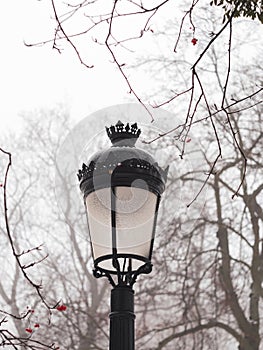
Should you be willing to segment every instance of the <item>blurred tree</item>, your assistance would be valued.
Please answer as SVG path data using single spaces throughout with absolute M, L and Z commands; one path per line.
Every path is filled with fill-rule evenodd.
M 247 175 L 238 194 L 232 199 L 243 173 L 244 162 L 234 145 L 233 137 L 226 124 L 227 120 L 220 115 L 215 116 L 218 133 L 224 146 L 223 156 L 208 178 L 211 165 L 210 159 L 217 150 L 214 139 L 209 135 L 209 123 L 195 124 L 195 134 L 188 136 L 185 158 L 180 159 L 181 149 L 184 144 L 184 134 L 177 140 L 168 136 L 160 138 L 151 144 L 153 154 L 162 149 L 172 148 L 168 161 L 171 165 L 165 199 L 161 206 L 153 259 L 154 271 L 151 276 L 145 276 L 136 283 L 137 348 L 146 350 L 175 349 L 221 349 L 259 350 L 262 334 L 260 323 L 260 299 L 262 295 L 262 219 L 262 161 L 260 153 L 263 137 L 261 109 L 259 104 L 248 112 L 238 111 L 231 116 L 235 132 L 245 151 L 247 162 Z M 24 177 L 17 174 L 20 185 L 30 184 L 28 192 L 20 199 L 13 179 L 14 191 L 9 195 L 14 207 L 13 230 L 16 244 L 21 243 L 31 246 L 41 238 L 50 257 L 37 266 L 43 282 L 44 292 L 54 304 L 58 300 L 68 308 L 64 311 L 52 310 L 50 316 L 40 310 L 30 324 L 39 323 L 40 327 L 35 332 L 44 343 L 52 336 L 60 347 L 79 350 L 106 349 L 108 342 L 109 285 L 107 281 L 97 280 L 92 276 L 92 261 L 83 223 L 84 210 L 71 196 L 77 192 L 77 183 L 72 187 L 72 171 L 61 172 L 61 160 L 57 157 L 59 148 L 68 132 L 72 132 L 67 113 L 60 108 L 52 110 L 43 110 L 28 116 L 23 135 L 28 143 L 16 142 L 12 136 L 14 162 L 23 161 L 16 171 L 28 174 Z M 18 309 L 19 315 L 33 297 L 31 292 L 25 292 L 21 283 L 11 285 L 2 279 L 2 288 L 6 293 L 0 293 L 1 300 L 7 304 L 6 296 L 13 289 L 12 307 Z M 94 150 L 104 146 L 98 136 L 97 144 L 92 141 L 90 147 Z M 27 324 L 16 323 L 18 332 L 24 333 Z M 207 188 L 195 200 L 195 195 L 205 183 Z M 76 164 L 83 151 L 76 148 Z M 35 301 L 32 306 L 37 310 L 40 302 Z M 70 165 L 64 158 L 64 170 Z
M 228 121 L 223 112 L 216 114 L 214 120 L 222 146 L 222 155 L 215 167 L 211 168 L 217 149 L 216 143 L 211 136 L 207 122 L 202 122 L 202 126 L 194 125 L 192 132 L 192 137 L 186 147 L 186 158 L 197 149 L 194 139 L 198 136 L 203 157 L 192 170 L 181 173 L 177 154 L 170 160 L 171 166 L 166 202 L 171 204 L 171 209 L 166 203 L 159 229 L 163 232 L 159 240 L 159 246 L 155 247 L 154 262 L 156 277 L 143 282 L 140 299 L 140 310 L 147 320 L 141 328 L 142 334 L 149 334 L 149 347 L 142 345 L 143 349 L 221 349 L 258 350 L 262 339 L 261 314 L 262 307 L 263 219 L 262 213 L 263 197 L 262 175 L 263 167 L 260 154 L 263 144 L 262 109 L 260 103 L 248 111 L 230 110 L 233 131 L 228 129 Z M 207 186 L 206 199 L 202 211 L 194 206 L 203 200 L 197 196 L 204 195 L 203 190 Z M 197 183 L 200 191 L 191 192 L 192 198 L 188 198 L 184 191 L 189 191 L 191 183 Z M 245 164 L 236 147 L 233 132 L 244 152 L 246 159 Z M 188 212 L 183 212 L 178 205 L 177 200 L 188 206 Z M 236 189 L 241 183 L 241 188 L 237 195 Z M 244 179 L 244 166 L 248 173 Z M 244 72 L 243 79 L 250 79 Z M 183 136 L 177 128 L 178 135 Z M 241 92 L 244 85 L 240 84 Z
M 12 154 L 1 148 L 0 147 L 1 159 L 1 212 L 0 221 L 1 249 L 2 253 L 0 258 L 1 264 L 0 299 L 0 346 L 2 347 L 18 349 L 19 347 L 33 349 L 57 349 L 57 345 L 51 340 L 52 336 L 45 342 L 34 334 L 37 330 L 39 326 L 35 310 L 38 305 L 45 317 L 47 322 L 57 303 L 49 304 L 48 296 L 42 291 L 43 285 L 40 277 L 35 270 L 35 265 L 39 264 L 45 260 L 47 256 L 42 250 L 41 245 L 31 237 L 30 220 L 28 222 L 28 213 L 33 214 L 32 203 L 36 199 L 35 195 L 31 191 L 31 187 L 35 185 L 39 179 L 37 170 L 32 173 L 25 165 L 26 161 L 17 172 L 12 172 Z M 20 156 L 23 154 L 23 143 L 19 140 Z M 17 147 L 16 138 L 12 138 L 13 147 Z
M 23 276 L 19 275 L 19 268 L 15 265 L 14 278 L 9 265 L 5 274 L 10 277 L 11 283 L 3 276 L 0 285 L 0 301 L 7 305 L 3 309 L 15 315 L 23 315 L 23 309 L 30 314 L 22 320 L 13 318 L 15 330 L 18 334 L 18 342 L 26 337 L 26 333 L 32 330 L 30 337 L 46 344 L 50 344 L 50 339 L 54 339 L 53 350 L 57 347 L 83 350 L 100 349 L 108 343 L 107 327 L 109 302 L 108 281 L 98 281 L 92 276 L 91 257 L 88 240 L 84 233 L 88 229 L 80 230 L 84 215 L 84 207 L 79 211 L 80 205 L 72 206 L 71 195 L 71 183 L 66 181 L 73 173 L 61 174 L 57 161 L 57 152 L 70 128 L 69 114 L 61 107 L 48 110 L 41 110 L 25 116 L 25 126 L 23 130 L 23 141 L 20 135 L 14 135 L 4 141 L 12 153 L 13 161 L 13 172 L 10 179 L 11 188 L 8 194 L 10 204 L 9 219 L 13 242 L 19 252 L 22 246 L 25 252 L 30 251 L 23 261 L 23 266 L 29 264 L 30 259 L 35 262 L 37 253 L 44 257 L 43 251 L 48 252 L 48 258 L 42 261 L 36 270 L 29 273 L 30 278 L 41 281 L 41 295 L 48 298 L 55 307 L 49 308 L 47 313 L 41 306 L 41 301 L 31 291 L 24 288 Z M 3 261 L 10 261 L 9 250 L 7 256 L 3 255 Z M 6 235 L 3 222 L 1 226 L 2 235 Z M 40 241 L 38 249 L 30 249 Z M 73 192 L 78 194 L 78 189 L 74 185 Z M 2 240 L 4 252 L 7 244 Z M 77 166 L 73 175 L 76 180 Z M 67 308 L 57 307 L 59 303 Z M 18 346 L 16 341 L 13 346 Z M 33 308 L 34 314 L 30 313 Z M 6 344 L 3 339 L 2 345 Z
M 182 120 L 175 119 L 165 134 L 152 136 L 155 142 L 149 142 L 153 152 L 169 148 L 173 150 L 169 160 L 171 167 L 166 198 L 161 207 L 154 259 L 154 274 L 139 280 L 136 286 L 137 340 L 138 349 L 150 350 L 171 349 L 220 349 L 259 350 L 262 336 L 260 325 L 261 313 L 263 255 L 262 216 L 262 123 L 261 96 L 262 92 L 259 31 L 260 23 L 239 17 L 257 18 L 262 22 L 261 1 L 212 1 L 210 10 L 200 1 L 181 2 L 180 6 L 171 1 L 153 2 L 150 8 L 145 2 L 129 1 L 66 3 L 52 1 L 56 24 L 55 37 L 42 43 L 52 42 L 53 48 L 60 51 L 65 43 L 71 45 L 81 63 L 88 68 L 93 68 L 91 53 L 96 45 L 105 56 L 105 48 L 124 79 L 133 97 L 151 113 L 145 101 L 150 98 L 155 108 L 164 106 L 183 116 Z M 98 281 L 92 277 L 92 263 L 87 238 L 81 234 L 84 214 L 71 196 L 75 189 L 69 177 L 73 174 L 62 172 L 56 156 L 65 136 L 71 129 L 68 113 L 61 108 L 42 110 L 29 116 L 22 137 L 12 135 L 5 143 L 13 156 L 13 171 L 8 194 L 8 216 L 16 255 L 11 258 L 4 221 L 5 207 L 1 219 L 1 250 L 7 253 L 0 257 L 3 268 L 0 285 L 0 292 L 2 315 L 0 332 L 3 345 L 15 348 L 30 340 L 33 348 L 36 334 L 48 345 L 53 337 L 56 343 L 46 346 L 80 350 L 106 349 L 108 341 L 107 321 L 109 288 L 106 281 Z M 35 297 L 31 289 L 27 289 L 19 269 L 27 272 L 33 287 L 45 300 L 46 294 L 54 307 L 44 307 L 43 300 Z M 10 337 L 3 327 L 12 321 L 18 337 Z M 55 310 L 59 299 L 68 308 L 64 311 Z M 41 261 L 36 271 L 27 265 Z M 26 329 L 34 329 L 33 336 L 26 337 Z M 145 86 L 143 77 L 150 77 L 150 83 Z M 221 7 L 225 16 L 223 25 Z M 103 146 L 95 143 L 94 149 Z M 191 166 L 184 166 L 188 159 Z M 32 314 L 31 309 L 40 310 Z M 68 165 L 66 157 L 64 170 Z M 17 257 L 22 266 L 17 265 Z
M 172 150 L 168 161 L 171 165 L 166 197 L 160 211 L 154 259 L 155 276 L 144 277 L 136 284 L 137 330 L 138 349 L 175 349 L 200 349 L 234 348 L 239 346 L 241 350 L 259 350 L 262 333 L 260 327 L 260 302 L 262 287 L 262 165 L 260 154 L 262 147 L 261 92 L 261 79 L 260 49 L 255 50 L 253 63 L 242 59 L 242 50 L 238 42 L 226 44 L 224 50 L 218 41 L 209 46 L 216 33 L 220 33 L 218 15 L 200 7 L 200 12 L 192 17 L 196 4 L 188 14 L 190 22 L 195 17 L 204 33 L 210 31 L 203 43 L 196 42 L 206 54 L 206 59 L 187 72 L 193 63 L 186 53 L 178 60 L 166 55 L 167 41 L 161 51 L 134 62 L 133 68 L 140 76 L 151 74 L 156 84 L 149 93 L 157 100 L 156 105 L 176 110 L 174 121 L 161 120 L 166 133 L 149 135 L 148 147 L 155 153 L 168 149 Z M 68 112 L 59 107 L 48 110 L 41 110 L 28 115 L 22 138 L 14 135 L 4 142 L 12 152 L 15 166 L 8 194 L 10 204 L 8 212 L 14 246 L 24 266 L 44 259 L 47 251 L 50 256 L 39 265 L 37 271 L 27 268 L 30 276 L 40 282 L 35 285 L 43 287 L 43 297 L 47 292 L 53 306 L 61 299 L 68 307 L 65 313 L 50 309 L 42 312 L 40 300 L 33 297 L 31 290 L 25 290 L 18 265 L 5 256 L 1 258 L 5 271 L 0 283 L 0 296 L 5 310 L 14 315 L 25 315 L 30 300 L 30 309 L 40 308 L 41 322 L 33 314 L 22 321 L 13 317 L 14 325 L 20 338 L 25 336 L 25 329 L 39 323 L 40 327 L 35 331 L 48 345 L 51 332 L 59 346 L 79 350 L 104 349 L 108 341 L 107 319 L 109 296 L 107 281 L 98 281 L 92 277 L 92 261 L 83 223 L 84 209 L 79 207 L 72 193 L 76 193 L 76 184 L 72 183 L 82 149 L 73 144 L 76 157 L 59 159 L 57 155 L 67 133 L 72 131 Z M 169 22 L 167 28 L 154 35 L 159 41 L 173 37 L 174 22 Z M 120 17 L 109 12 L 99 20 L 106 25 Z M 257 47 L 257 35 L 251 34 L 245 41 Z M 90 152 L 104 146 L 100 139 L 91 146 Z M 191 35 L 180 31 L 178 40 L 189 39 Z M 221 38 L 225 43 L 232 38 L 232 26 L 228 36 L 224 34 Z M 254 23 L 247 22 L 250 32 L 259 27 Z M 4 238 L 6 234 L 5 224 L 1 221 L 1 232 Z M 2 250 L 6 251 L 7 241 L 1 240 Z M 73 12 L 74 16 L 82 9 L 77 6 Z M 154 16 L 159 8 L 148 13 Z M 91 4 L 85 3 L 84 8 L 90 8 Z M 90 129 L 85 138 L 91 138 Z M 45 248 L 38 242 L 46 242 Z M 179 51 L 179 40 L 175 45 Z M 182 92 L 175 93 L 179 87 Z M 182 121 L 177 117 L 183 115 Z

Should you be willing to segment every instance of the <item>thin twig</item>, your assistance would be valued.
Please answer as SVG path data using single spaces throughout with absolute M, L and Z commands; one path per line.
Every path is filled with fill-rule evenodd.
M 155 121 L 151 112 L 148 108 L 142 101 L 131 85 L 131 84 L 127 76 L 124 72 L 123 68 L 123 65 L 119 63 L 112 49 L 111 50 L 111 46 L 109 43 L 109 38 L 111 37 L 112 27 L 113 20 L 114 14 L 118 0 L 115 0 L 113 6 L 112 10 L 112 14 L 110 18 L 108 34 L 105 41 L 105 44 L 109 51 L 112 57 L 114 62 L 117 66 L 120 72 L 124 78 L 129 88 L 129 93 L 133 94 L 137 100 L 143 107 L 151 117 L 151 122 Z
M 38 284 L 32 281 L 32 280 L 27 274 L 24 267 L 21 263 L 19 258 L 19 254 L 17 254 L 14 243 L 11 233 L 9 224 L 8 215 L 7 194 L 7 190 L 8 176 L 10 168 L 12 164 L 12 160 L 11 153 L 8 152 L 0 148 L 0 151 L 8 156 L 8 162 L 5 173 L 3 187 L 4 193 L 3 198 L 4 196 L 4 210 L 5 226 L 8 239 L 10 245 L 12 250 L 13 255 L 24 277 L 35 290 L 43 303 L 47 308 L 49 311 L 57 306 L 57 303 L 55 306 L 51 307 L 46 301 L 44 297 L 41 292 L 42 286 L 41 284 Z
M 211 115 L 211 111 L 207 100 L 206 95 L 204 91 L 203 86 L 199 77 L 195 70 L 194 68 L 193 71 L 199 83 L 207 108 L 209 114 L 209 118 L 211 122 L 213 128 L 217 143 L 218 149 L 218 153 L 214 160 L 211 168 L 207 175 L 207 176 L 201 187 L 195 196 L 189 204 L 187 204 L 187 208 L 191 206 L 193 202 L 195 202 L 203 190 L 207 183 L 210 177 L 214 172 L 215 167 L 219 159 L 222 155 L 222 151 L 218 133 L 213 119 Z
M 64 39 L 66 39 L 73 48 L 80 62 L 87 68 L 89 68 L 89 69 L 94 67 L 94 65 L 87 65 L 83 60 L 81 57 L 79 52 L 76 47 L 71 40 L 64 30 L 64 29 L 62 26 L 62 24 L 58 17 L 56 9 L 54 2 L 54 0 L 51 0 L 52 5 L 55 17 L 56 20 L 58 25 L 58 30 L 57 28 L 56 33 L 54 39 L 54 43 L 53 47 L 56 49 L 58 49 L 56 45 L 56 37 L 57 33 L 59 30 L 63 33 L 64 37 Z
M 237 139 L 235 130 L 234 129 L 228 112 L 224 105 L 226 100 L 226 93 L 230 75 L 231 65 L 231 54 L 232 34 L 232 17 L 229 23 L 229 35 L 228 56 L 228 67 L 227 71 L 226 80 L 223 89 L 223 94 L 221 106 L 222 111 L 226 114 L 227 120 L 235 143 L 237 148 L 239 151 L 243 159 L 243 171 L 240 183 L 234 194 L 232 195 L 232 199 L 234 199 L 236 195 L 237 196 L 240 189 L 245 179 L 247 166 L 247 159 L 243 149 Z
M 186 12 L 184 16 L 182 17 L 179 29 L 179 32 L 177 37 L 176 42 L 174 46 L 174 53 L 178 52 L 177 51 L 177 47 L 180 41 L 181 36 L 184 22 L 186 17 L 189 15 L 190 22 L 192 26 L 193 32 L 194 34 L 195 30 L 195 26 L 192 19 L 192 12 L 194 8 L 199 1 L 200 0 L 195 0 L 197 1 L 193 1 L 191 6 L 189 10 L 187 11 Z

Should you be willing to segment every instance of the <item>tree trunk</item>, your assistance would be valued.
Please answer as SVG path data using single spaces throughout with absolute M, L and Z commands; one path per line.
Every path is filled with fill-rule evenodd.
M 259 350 L 260 339 L 259 336 L 258 332 L 258 328 L 259 327 L 255 326 L 252 332 L 249 333 L 244 336 L 242 343 L 241 342 L 238 349 L 241 350 Z

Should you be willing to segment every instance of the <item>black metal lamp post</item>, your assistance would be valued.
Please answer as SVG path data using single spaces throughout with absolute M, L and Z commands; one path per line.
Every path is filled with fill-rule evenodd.
M 160 199 L 165 187 L 168 169 L 162 170 L 149 153 L 135 147 L 135 143 L 141 132 L 136 123 L 131 125 L 125 125 L 119 121 L 116 125 L 106 129 L 113 146 L 108 149 L 95 154 L 91 159 L 89 165 L 84 164 L 78 174 L 81 190 L 83 194 L 87 215 L 91 245 L 94 262 L 94 276 L 98 278 L 106 276 L 113 287 L 111 294 L 110 335 L 110 350 L 134 350 L 134 292 L 132 288 L 139 274 L 149 274 L 152 269 L 151 258 L 153 246 L 157 215 Z

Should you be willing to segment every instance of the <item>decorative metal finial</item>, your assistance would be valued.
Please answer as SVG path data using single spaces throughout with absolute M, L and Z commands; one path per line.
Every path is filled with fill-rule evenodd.
M 141 133 L 141 129 L 138 129 L 137 123 L 129 124 L 124 125 L 120 120 L 117 124 L 106 128 L 107 133 L 113 145 L 114 146 L 95 154 L 90 160 L 89 164 L 87 166 L 84 162 L 77 175 L 81 185 L 86 197 L 89 192 L 94 190 L 94 178 L 96 178 L 96 189 L 101 185 L 105 186 L 105 183 L 112 183 L 112 174 L 115 174 L 115 178 L 121 177 L 122 181 L 123 181 L 130 186 L 132 182 L 135 178 L 146 179 L 149 187 L 153 192 L 159 194 L 164 191 L 166 179 L 167 179 L 168 167 L 163 170 L 154 160 L 150 154 L 134 147 L 137 140 Z
M 135 123 L 131 125 L 127 122 L 126 126 L 119 120 L 116 125 L 108 127 L 106 127 L 107 134 L 111 141 L 113 145 L 119 144 L 117 145 L 120 146 L 126 146 L 124 145 L 134 146 L 137 140 L 141 133 L 141 130 L 138 128 L 137 123 Z

